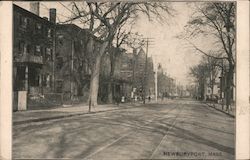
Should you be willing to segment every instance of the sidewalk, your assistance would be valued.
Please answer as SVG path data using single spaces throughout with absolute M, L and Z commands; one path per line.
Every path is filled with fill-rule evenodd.
M 228 115 L 232 117 L 235 117 L 236 111 L 235 105 L 233 105 L 230 107 L 232 108 L 227 111 L 226 110 L 226 105 L 224 105 L 224 109 L 222 111 L 222 105 L 217 103 L 205 102 L 204 103 L 210 107 L 214 108 L 215 109 Z
M 90 114 L 101 112 L 123 109 L 140 106 L 142 104 L 136 103 L 122 103 L 119 105 L 111 104 L 99 105 L 91 109 L 91 112 L 89 112 L 89 107 L 85 104 L 80 105 L 80 104 L 75 105 L 71 106 L 70 105 L 66 106 L 61 106 L 57 108 L 50 109 L 36 110 L 18 111 L 13 113 L 13 125 L 17 125 L 34 122 L 39 122 L 49 120 L 58 119 L 75 116 L 79 115 Z

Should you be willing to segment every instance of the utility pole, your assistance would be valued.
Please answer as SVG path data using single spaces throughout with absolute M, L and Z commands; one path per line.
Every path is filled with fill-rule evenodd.
M 146 98 L 146 93 L 147 79 L 147 69 L 148 61 L 147 63 L 148 59 L 148 42 L 149 44 L 148 39 L 147 37 L 146 46 L 146 53 L 145 66 L 144 79 L 143 94 L 143 104 L 145 104 Z
M 135 103 L 135 94 L 134 89 L 136 85 L 134 84 L 136 84 L 135 81 L 135 71 L 136 59 L 136 55 L 137 49 L 135 48 L 133 48 L 133 52 L 132 65 L 132 88 L 131 97 L 134 101 Z
M 71 72 L 70 79 L 70 96 L 71 106 L 73 103 L 73 81 L 72 83 L 73 79 L 72 77 L 73 75 L 73 68 L 74 70 L 73 65 L 74 67 L 73 63 L 74 51 L 74 38 L 75 37 L 71 36 L 71 44 L 72 42 L 71 47 L 71 56 L 70 60 L 71 58 L 70 65 L 70 74 Z M 72 11 L 74 11 L 74 6 L 72 6 Z M 73 13 L 72 14 L 73 16 Z M 72 21 L 71 22 L 72 24 Z
M 155 99 L 157 103 L 158 100 L 158 63 L 156 63 L 155 72 Z
M 155 86 L 154 84 L 155 89 L 154 87 L 155 93 L 155 100 L 157 103 L 158 99 L 158 70 L 159 64 L 157 58 L 159 55 L 154 55 L 154 82 Z
M 71 68 L 70 66 L 71 70 L 70 74 L 71 72 L 70 81 L 70 95 L 71 105 L 73 102 L 72 103 L 73 99 L 73 78 L 72 78 L 74 70 L 74 60 L 73 62 L 74 58 L 74 46 L 75 48 L 74 43 L 74 38 L 72 38 L 72 45 L 71 49 L 72 47 L 71 52 Z
M 224 81 L 225 83 L 224 78 L 224 67 L 223 58 L 222 60 L 222 65 L 221 78 L 221 93 L 222 107 L 222 111 L 224 108 L 224 101 L 225 95 L 224 88 L 225 84 Z
M 146 52 L 145 65 L 144 78 L 143 82 L 144 80 L 143 85 L 143 104 L 145 104 L 146 98 L 146 90 L 147 86 L 148 72 L 147 74 L 148 66 L 148 50 L 150 45 L 154 45 L 149 43 L 154 41 L 149 40 L 154 38 L 146 38 Z

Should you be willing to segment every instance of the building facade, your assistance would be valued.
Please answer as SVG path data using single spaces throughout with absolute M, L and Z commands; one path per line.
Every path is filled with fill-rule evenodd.
M 53 74 L 53 58 L 54 36 L 54 23 L 47 20 L 25 10 L 15 5 L 14 6 L 14 44 L 13 48 L 14 72 L 14 90 L 27 90 L 30 94 L 34 94 L 44 92 L 51 92 L 53 88 L 52 84 Z
M 55 30 L 55 17 L 53 17 L 55 10 L 53 9 L 50 10 L 50 21 L 46 18 L 42 18 L 35 14 L 13 4 L 13 25 L 14 23 L 13 31 L 14 35 L 13 48 L 13 79 L 14 99 L 17 99 L 17 91 L 25 91 L 29 97 L 40 95 L 53 92 L 54 85 L 53 81 L 54 77 L 54 61 L 55 41 L 54 36 Z M 14 100 L 14 106 L 16 103 Z
M 73 24 L 67 24 L 63 25 L 59 24 L 56 27 L 56 41 L 55 64 L 55 93 L 62 93 L 64 103 L 68 103 L 74 101 L 79 101 L 88 98 L 87 91 L 89 87 L 90 73 L 91 75 L 90 68 L 88 62 L 88 56 L 86 50 L 87 44 L 87 40 L 89 36 L 87 31 Z

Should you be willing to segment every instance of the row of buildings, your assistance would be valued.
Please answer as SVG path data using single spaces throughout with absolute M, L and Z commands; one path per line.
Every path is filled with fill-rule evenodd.
M 16 5 L 13 6 L 14 19 L 13 20 L 14 25 L 13 29 L 14 33 L 13 60 L 13 102 L 14 110 L 28 109 L 34 107 L 41 107 L 81 102 L 87 102 L 89 86 L 90 86 L 91 68 L 90 70 L 91 57 L 86 51 L 89 36 L 91 36 L 87 29 L 83 29 L 73 24 L 60 24 L 56 23 L 56 9 L 49 9 L 49 18 L 39 16 L 39 2 L 30 2 L 30 11 L 24 9 Z M 145 65 L 146 55 L 142 48 L 139 52 L 135 49 L 134 53 L 126 53 L 126 51 L 117 49 L 113 47 L 113 49 L 123 53 L 116 59 L 115 74 L 115 79 L 112 83 L 113 87 L 113 93 L 130 98 L 133 90 L 138 95 L 141 89 L 145 90 L 150 95 L 154 87 L 153 78 L 153 62 L 151 57 L 147 58 L 147 72 L 145 72 Z M 102 63 L 100 78 L 100 83 L 98 99 L 101 103 L 107 101 L 107 88 L 109 83 L 110 63 L 108 51 L 102 59 Z M 97 40 L 95 40 L 95 46 L 101 43 Z

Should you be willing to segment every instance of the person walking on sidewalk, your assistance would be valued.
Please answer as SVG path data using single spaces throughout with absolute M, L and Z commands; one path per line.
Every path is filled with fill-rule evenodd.
M 116 103 L 119 107 L 119 105 L 121 101 L 121 97 L 120 93 L 117 93 L 115 100 L 116 98 Z

